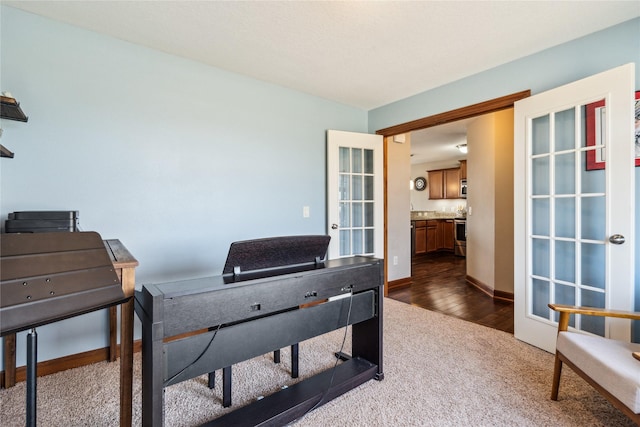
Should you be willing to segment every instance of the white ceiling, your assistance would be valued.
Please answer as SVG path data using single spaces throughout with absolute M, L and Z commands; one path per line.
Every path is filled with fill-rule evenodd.
M 640 1 L 309 1 L 13 1 L 1 0 L 3 4 L 131 42 L 366 110 L 372 109 L 445 84 L 633 18 L 640 15 Z
M 366 110 L 388 104 L 639 16 L 640 1 L 276 1 L 89 1 L 12 1 L 2 0 L 3 4 L 120 39 L 245 75 L 261 80 Z M 466 134 L 466 121 L 412 133 L 412 164 L 456 155 L 455 146 Z
M 432 163 L 455 159 L 456 160 L 466 159 L 467 155 L 462 153 L 457 149 L 457 145 L 466 144 L 467 136 L 467 126 L 475 118 L 471 118 L 411 132 L 411 164 Z

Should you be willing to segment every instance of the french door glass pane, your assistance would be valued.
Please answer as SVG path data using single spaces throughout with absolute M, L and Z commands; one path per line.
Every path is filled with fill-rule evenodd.
M 533 195 L 550 195 L 549 157 L 542 157 L 540 158 L 533 159 L 532 169 L 533 189 Z
M 574 149 L 576 147 L 575 138 L 575 111 L 574 108 L 555 113 L 555 151 L 561 151 Z
M 571 194 L 576 192 L 575 187 L 575 153 L 561 154 L 555 156 L 555 190 L 556 194 Z
M 362 149 L 353 148 L 352 155 L 352 159 L 353 165 L 352 172 L 355 173 L 362 173 L 362 161 L 363 163 L 362 154 Z
M 584 243 L 584 241 L 581 246 L 581 251 L 582 255 L 580 260 L 581 268 L 582 284 L 585 285 L 596 288 L 605 289 L 605 246 L 601 244 Z
M 549 225 L 550 219 L 550 213 L 549 198 L 539 198 L 537 199 L 533 199 L 532 206 L 532 230 L 534 235 L 541 235 L 545 236 L 549 235 L 550 231 Z
M 350 172 L 350 149 L 347 147 L 339 147 L 339 172 L 342 173 L 346 173 Z
M 605 215 L 606 206 L 605 205 L 606 201 L 604 196 L 598 197 L 586 197 L 582 199 L 581 222 L 581 236 L 583 239 L 598 240 L 604 240 L 606 236 L 605 225 L 603 220 Z
M 547 281 L 536 279 L 532 279 L 532 314 L 548 319 L 550 310 L 547 305 L 550 298 L 550 289 L 549 282 Z
M 555 202 L 555 233 L 557 237 L 568 238 L 575 238 L 575 222 L 576 218 L 575 213 L 575 198 L 571 197 L 572 198 L 557 198 Z
M 550 149 L 549 138 L 550 120 L 548 115 L 544 115 L 546 116 L 539 117 L 532 120 L 532 154 L 535 155 L 549 153 Z
M 374 200 L 374 177 L 372 176 L 366 176 L 365 174 L 364 179 L 364 200 L 370 200 L 370 201 Z
M 372 202 L 366 202 L 364 205 L 364 226 L 367 227 L 373 227 L 374 223 L 374 203 Z
M 351 250 L 350 231 L 348 230 L 341 230 L 339 231 L 340 241 L 340 256 L 346 256 L 351 255 Z
M 352 254 L 356 255 L 364 253 L 363 248 L 363 230 L 361 229 L 354 229 L 352 232 L 352 246 L 353 244 Z
M 556 241 L 555 260 L 555 277 L 556 279 L 568 282 L 575 282 L 575 243 L 572 241 Z
M 353 210 L 352 217 L 352 223 L 353 227 L 363 227 L 363 204 L 354 202 L 352 205 Z
M 365 233 L 364 237 L 365 239 L 364 243 L 365 249 L 365 253 L 373 253 L 374 251 L 374 230 L 372 229 L 365 229 Z
M 534 275 L 547 278 L 550 274 L 549 259 L 550 249 L 549 240 L 545 239 L 538 239 L 534 238 L 532 242 L 532 272 Z
M 362 200 L 363 198 L 363 179 L 362 175 L 353 175 L 352 178 L 352 199 L 355 200 Z
M 555 299 L 556 303 L 560 304 L 571 305 L 577 305 L 575 300 L 576 296 L 574 287 L 556 283 L 555 286 Z
M 581 316 L 581 329 L 592 333 L 603 336 L 605 331 L 605 323 L 603 317 L 589 316 Z M 592 291 L 593 290 L 583 289 L 581 293 L 581 302 L 583 306 L 602 308 L 605 308 L 605 302 L 604 293 Z
M 365 149 L 364 152 L 364 173 L 367 174 L 373 174 L 374 172 L 374 151 L 369 149 Z
M 339 177 L 339 200 L 349 200 L 350 198 L 350 176 L 347 174 L 340 174 Z
M 342 228 L 349 227 L 351 226 L 350 218 L 351 214 L 350 210 L 351 204 L 347 202 L 343 202 L 339 204 L 339 205 L 340 224 L 338 225 Z

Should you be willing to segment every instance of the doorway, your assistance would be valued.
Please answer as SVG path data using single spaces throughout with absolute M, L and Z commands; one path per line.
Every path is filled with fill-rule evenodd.
M 501 112 L 512 107 L 515 101 L 529 96 L 530 91 L 524 91 L 478 104 L 428 117 L 403 124 L 380 130 L 376 133 L 389 136 L 416 131 L 464 119 L 475 118 L 488 113 Z M 457 282 L 463 289 L 479 293 L 478 296 L 493 305 L 497 302 L 503 303 L 503 299 L 512 298 L 512 293 L 496 291 L 491 280 L 486 282 L 490 285 L 475 280 L 464 274 L 458 279 L 450 282 Z M 397 290 L 400 294 L 396 293 L 394 282 L 389 281 L 389 296 L 416 305 L 421 305 L 423 303 L 411 302 L 406 287 Z M 388 219 L 390 210 L 404 208 L 389 204 L 386 214 Z M 447 263 L 445 256 L 434 261 Z M 393 176 L 387 176 L 386 181 L 393 180 Z M 473 191 L 472 183 L 469 183 L 469 191 Z M 512 326 L 512 313 L 509 322 Z M 487 298 L 485 294 L 489 294 L 492 298 Z M 392 138 L 384 138 L 386 142 Z M 434 309 L 434 306 L 424 308 Z M 392 212 L 392 216 L 397 214 L 396 212 Z M 476 287 L 469 286 L 469 282 Z M 438 269 L 431 268 L 432 272 Z M 409 241 L 406 246 L 411 246 Z M 455 315 L 455 313 L 445 313 Z M 455 305 L 452 301 L 451 306 Z

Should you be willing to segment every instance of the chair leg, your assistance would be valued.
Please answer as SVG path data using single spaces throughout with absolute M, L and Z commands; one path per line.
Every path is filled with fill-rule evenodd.
M 274 351 L 274 363 L 280 363 L 280 357 L 281 353 L 279 349 Z
M 555 357 L 554 370 L 553 381 L 552 385 L 551 400 L 557 401 L 558 395 L 560 382 L 560 378 L 563 364 L 559 357 L 557 351 Z
M 231 398 L 231 366 L 223 368 L 223 407 L 228 407 L 232 405 Z
M 298 378 L 299 372 L 299 343 L 298 343 L 291 345 L 291 377 L 294 378 Z

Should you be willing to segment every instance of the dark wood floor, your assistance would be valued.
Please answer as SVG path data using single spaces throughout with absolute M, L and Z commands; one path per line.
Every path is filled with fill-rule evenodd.
M 466 282 L 466 258 L 456 256 L 451 253 L 441 252 L 414 257 L 412 264 L 412 286 L 394 290 L 390 290 L 388 296 L 393 299 L 476 323 L 507 332 L 513 333 L 514 327 L 513 303 L 494 299 Z

